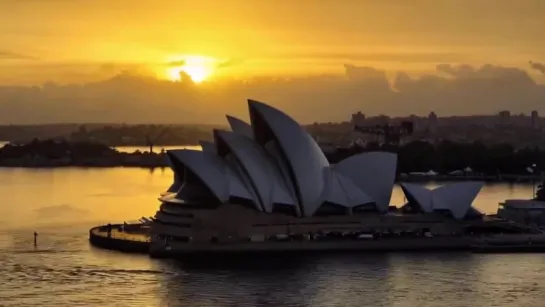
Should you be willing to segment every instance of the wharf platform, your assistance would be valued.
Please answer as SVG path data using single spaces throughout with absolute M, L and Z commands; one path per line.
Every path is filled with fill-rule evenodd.
M 447 240 L 443 238 L 380 238 L 382 239 L 360 240 L 343 240 L 345 239 L 326 241 L 280 241 L 216 243 L 193 243 L 169 242 L 168 246 L 158 243 L 152 244 L 150 251 L 151 256 L 157 258 L 163 258 L 191 256 L 236 255 L 257 254 L 261 255 L 272 254 L 305 254 L 328 253 L 349 253 L 347 252 L 365 253 L 410 252 L 455 251 L 467 251 L 472 242 L 466 238 L 454 238 Z
M 91 228 L 89 232 L 89 241 L 93 246 L 105 249 L 119 251 L 129 253 L 149 254 L 150 245 L 149 226 L 142 224 L 110 224 Z
M 482 237 L 463 236 L 443 237 L 389 238 L 355 241 L 350 240 L 328 241 L 243 242 L 221 243 L 204 243 L 170 242 L 166 244 L 162 242 L 151 243 L 150 232 L 150 226 L 143 224 L 113 224 L 94 227 L 89 231 L 89 242 L 95 247 L 129 253 L 145 254 L 155 258 L 170 258 L 187 256 L 229 254 L 237 255 L 244 254 L 313 253 L 336 252 L 423 252 L 446 251 L 459 251 L 479 253 L 545 253 L 545 234 L 509 235 L 498 235 Z

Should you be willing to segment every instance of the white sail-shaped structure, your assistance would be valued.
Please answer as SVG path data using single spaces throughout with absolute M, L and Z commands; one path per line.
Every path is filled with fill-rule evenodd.
M 369 152 L 352 156 L 335 165 L 335 170 L 350 179 L 363 191 L 373 199 L 376 204 L 377 208 L 380 212 L 386 212 L 389 207 L 392 191 L 395 179 L 397 160 L 397 155 L 392 153 L 382 152 Z
M 251 199 L 251 194 L 234 169 L 232 169 L 228 163 L 217 155 L 206 151 L 190 150 L 170 150 L 168 153 L 170 158 L 176 166 L 173 168 L 175 172 L 181 173 L 183 169 L 184 181 L 177 196 L 184 199 L 184 185 L 192 180 L 192 185 L 196 181 L 206 187 L 216 199 L 221 202 L 225 202 L 229 201 L 230 197 L 235 197 L 247 199 Z
M 256 196 L 255 201 L 259 203 L 265 212 L 272 212 L 274 203 L 291 205 L 295 205 L 295 199 L 289 193 L 283 181 L 279 170 L 274 163 L 273 159 L 267 154 L 267 152 L 251 139 L 245 135 L 226 131 L 217 131 L 216 134 L 217 143 L 220 148 L 219 152 L 226 151 L 230 152 L 235 156 L 237 161 L 248 178 L 250 186 Z
M 396 173 L 397 155 L 389 152 L 370 152 L 354 155 L 336 164 L 330 164 L 314 139 L 298 123 L 285 113 L 267 104 L 253 100 L 248 100 L 251 125 L 233 116 L 226 116 L 232 131 L 214 130 L 214 142 L 202 142 L 203 151 L 185 150 L 168 151 L 169 164 L 176 175 L 174 183 L 162 200 L 166 203 L 193 201 L 198 197 L 221 204 L 242 202 L 260 212 L 272 213 L 281 209 L 291 211 L 296 216 L 307 217 L 323 213 L 322 208 L 341 208 L 340 212 L 352 213 L 360 206 L 383 213 L 388 212 Z M 472 201 L 481 186 L 468 182 L 431 191 L 416 185 L 408 184 L 401 185 L 406 195 L 421 211 L 450 210 L 455 218 L 462 218 L 469 209 Z
M 202 151 L 209 152 L 215 152 L 215 147 L 213 143 L 208 141 L 201 141 L 203 140 L 199 141 L 199 145 L 201 146 L 202 150 Z
M 455 219 L 462 219 L 467 215 L 475 212 L 471 205 L 478 194 L 484 183 L 482 182 L 462 182 L 460 183 L 449 184 L 433 189 L 428 189 L 416 184 L 405 183 L 401 183 L 402 190 L 406 196 L 410 206 L 416 207 L 417 210 L 427 213 L 438 211 L 449 211 Z
M 251 125 L 238 118 L 228 115 L 226 115 L 227 120 L 232 131 L 238 134 L 245 136 L 249 138 L 253 138 L 253 131 Z

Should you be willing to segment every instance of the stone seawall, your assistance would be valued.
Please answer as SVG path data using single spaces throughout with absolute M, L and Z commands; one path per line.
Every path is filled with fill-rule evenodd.
M 506 253 L 545 252 L 545 235 L 498 235 L 490 237 L 446 237 L 390 238 L 363 240 L 311 241 L 275 241 L 220 243 L 192 243 L 171 241 L 167 243 L 160 241 L 151 242 L 149 235 L 149 227 L 141 224 L 129 225 L 116 224 L 116 225 L 94 227 L 89 232 L 89 240 L 92 245 L 101 248 L 129 253 L 147 254 L 155 258 L 172 258 L 190 256 L 210 255 L 275 254 L 294 254 L 336 252 L 425 252 L 448 251 L 459 251 L 483 253 Z
M 351 241 L 300 241 L 278 242 L 253 242 L 216 244 L 210 243 L 201 244 L 195 243 L 182 243 L 172 242 L 166 245 L 161 242 L 152 243 L 150 247 L 150 255 L 153 257 L 173 257 L 189 255 L 208 254 L 232 254 L 265 253 L 296 253 L 329 252 L 374 252 L 435 251 L 470 251 L 474 240 L 466 237 L 450 238 L 409 238 Z
M 129 253 L 149 254 L 150 243 L 146 236 L 138 233 L 137 234 L 131 233 L 121 233 L 116 230 L 125 225 L 118 224 L 110 226 L 113 230 L 108 236 L 107 226 L 101 226 L 90 229 L 89 234 L 89 241 L 93 246 L 105 249 L 114 250 Z

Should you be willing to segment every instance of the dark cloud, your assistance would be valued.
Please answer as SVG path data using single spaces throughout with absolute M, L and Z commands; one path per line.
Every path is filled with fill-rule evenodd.
M 432 63 L 455 62 L 468 59 L 469 55 L 461 53 L 449 52 L 441 52 L 436 52 L 340 52 L 306 53 L 291 53 L 271 55 L 275 58 L 294 60 L 325 60 L 347 62 L 345 61 L 377 62 L 386 62 L 409 63 Z
M 1 50 L 0 51 L 0 60 L 37 60 L 37 58 L 35 57 L 19 53 L 9 51 Z
M 42 123 L 47 122 L 115 122 L 138 123 L 224 123 L 224 113 L 247 118 L 246 98 L 253 97 L 281 108 L 303 123 L 318 121 L 346 121 L 352 112 L 359 110 L 368 114 L 388 114 L 392 115 L 427 114 L 432 110 L 441 115 L 466 114 L 492 114 L 504 109 L 517 113 L 535 110 L 545 114 L 545 85 L 537 84 L 523 69 L 491 65 L 476 66 L 443 64 L 437 65 L 436 72 L 415 77 L 403 72 L 398 72 L 390 83 L 386 72 L 381 69 L 345 64 L 345 75 L 326 75 L 288 78 L 264 77 L 247 80 L 222 80 L 211 83 L 172 82 L 160 80 L 145 75 L 125 72 L 99 82 L 63 85 L 49 83 L 39 86 L 0 86 L 0 124 Z M 107 71 L 116 71 L 111 67 L 105 67 Z
M 98 76 L 104 78 L 105 76 L 109 77 L 120 74 L 153 75 L 153 74 L 145 65 L 137 63 L 128 63 L 124 64 L 108 63 L 104 63 L 98 66 Z M 90 73 L 91 76 L 94 72 L 95 74 L 94 67 L 96 67 L 92 65 L 93 69 Z M 78 71 L 77 66 L 73 67 L 73 71 Z
M 545 64 L 540 63 L 531 61 L 529 63 L 531 67 L 532 68 L 544 74 L 545 74 Z
M 233 66 L 241 63 L 244 61 L 241 59 L 230 59 L 222 61 L 216 63 L 215 67 L 219 69 Z M 177 67 L 184 66 L 187 62 L 182 59 L 174 61 L 171 61 L 166 64 L 167 67 Z
M 171 61 L 167 63 L 167 66 L 170 67 L 176 67 L 183 66 L 185 65 L 185 61 L 183 60 L 178 60 L 174 61 Z
M 534 80 L 529 76 L 527 72 L 518 68 L 497 66 L 488 64 L 478 67 L 473 67 L 469 65 L 460 65 L 456 66 L 448 64 L 441 64 L 436 67 L 437 71 L 448 75 L 448 76 L 456 78 L 456 81 L 473 83 L 479 86 L 489 85 L 494 86 L 505 86 L 508 88 L 513 88 L 519 86 L 531 86 L 535 85 Z
M 242 59 L 230 59 L 228 60 L 222 61 L 217 64 L 217 68 L 224 68 L 231 67 L 242 63 L 245 61 Z
M 113 75 L 119 72 L 119 66 L 113 63 L 105 63 L 98 66 L 100 67 L 98 69 L 99 73 L 109 74 Z

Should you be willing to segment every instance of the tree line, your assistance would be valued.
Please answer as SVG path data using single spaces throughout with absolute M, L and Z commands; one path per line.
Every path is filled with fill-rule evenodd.
M 444 140 L 435 144 L 424 141 L 413 141 L 399 146 L 389 145 L 379 145 L 375 143 L 369 143 L 365 146 L 356 146 L 349 148 L 339 149 L 335 152 L 328 155 L 328 159 L 334 163 L 354 154 L 362 152 L 380 150 L 398 153 L 398 165 L 397 169 L 399 173 L 424 172 L 431 170 L 444 174 L 469 167 L 475 172 L 487 175 L 508 174 L 530 174 L 528 168 L 534 166 L 534 173 L 538 173 L 545 169 L 545 150 L 540 150 L 537 146 L 518 149 L 509 144 L 502 144 L 486 145 L 480 142 L 466 143 Z

